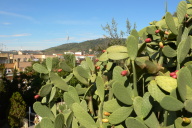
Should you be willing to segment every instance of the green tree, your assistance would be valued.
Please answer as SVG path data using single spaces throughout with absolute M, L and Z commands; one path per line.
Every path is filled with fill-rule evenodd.
M 10 99 L 10 104 L 11 102 L 10 107 L 9 114 L 8 118 L 9 124 L 11 127 L 12 128 L 19 128 L 21 124 L 20 121 L 21 123 L 21 119 L 25 117 L 26 113 L 26 105 L 20 93 L 18 92 L 14 92 L 11 98 Z
M 118 31 L 118 26 L 117 28 L 118 23 L 116 22 L 114 18 L 113 18 L 110 25 L 108 22 L 105 26 L 102 26 L 102 28 L 108 35 L 109 36 L 105 35 L 103 36 L 108 39 L 105 47 L 108 47 L 114 45 L 125 45 L 125 39 L 124 37 L 129 35 L 130 32 L 132 28 L 132 26 L 129 20 L 127 18 L 126 23 L 126 30 L 127 28 L 126 32 L 122 31 L 123 30 Z M 136 23 L 134 23 L 133 29 L 136 29 L 137 25 L 136 27 Z

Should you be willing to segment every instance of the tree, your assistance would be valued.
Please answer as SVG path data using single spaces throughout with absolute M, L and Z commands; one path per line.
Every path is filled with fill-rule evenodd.
M 24 118 L 26 113 L 26 105 L 20 93 L 19 92 L 15 92 L 10 99 L 11 106 L 10 107 L 8 119 L 9 123 L 11 127 L 11 128 L 20 127 L 21 124 L 20 123 L 22 118 Z
M 119 31 L 118 30 L 117 25 L 118 25 L 114 18 L 113 18 L 111 22 L 111 25 L 107 23 L 105 26 L 102 26 L 102 29 L 109 34 L 107 35 L 109 36 L 104 35 L 104 37 L 108 39 L 105 46 L 104 47 L 106 48 L 102 48 L 100 49 L 105 49 L 110 46 L 115 45 L 125 45 L 125 39 L 124 37 L 129 35 L 130 32 L 132 28 L 132 26 L 129 20 L 127 18 L 126 23 L 126 30 L 127 28 L 126 32 L 122 31 L 123 30 Z M 136 27 L 136 23 L 134 23 L 133 29 L 136 29 L 137 25 Z

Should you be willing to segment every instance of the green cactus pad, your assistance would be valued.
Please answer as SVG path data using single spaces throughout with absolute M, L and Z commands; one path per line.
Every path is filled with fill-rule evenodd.
M 152 106 L 149 100 L 150 95 L 147 91 L 143 97 L 143 98 L 139 96 L 135 97 L 133 101 L 134 110 L 138 117 L 143 118 L 144 118 L 148 115 L 151 110 Z
M 95 122 L 92 118 L 87 112 L 87 111 L 84 110 L 78 103 L 74 103 L 72 106 L 72 107 L 74 114 L 74 115 L 79 122 L 79 123 L 88 128 L 97 128 L 98 127 Z
M 108 60 L 107 52 L 105 52 L 99 57 L 99 61 L 102 61 L 103 62 Z
M 73 116 L 72 124 L 72 128 L 79 128 L 77 119 L 74 117 Z
M 121 107 L 115 111 L 110 115 L 108 119 L 111 124 L 118 124 L 125 120 L 131 113 L 133 110 L 133 108 L 131 107 Z
M 55 117 L 57 116 L 57 105 L 55 104 L 51 104 L 50 108 L 51 106 L 51 110 Z
M 81 85 L 77 84 L 78 85 L 74 88 L 77 90 L 78 95 L 80 95 L 84 94 L 87 90 L 87 88 L 82 88 Z
M 165 19 L 167 25 L 172 32 L 173 33 L 176 35 L 178 34 L 178 30 L 175 28 L 177 28 L 174 20 L 171 13 L 170 12 L 166 12 Z
M 51 119 L 53 122 L 55 119 L 55 118 L 53 114 L 49 108 L 45 105 L 43 105 L 39 102 L 35 102 L 33 105 L 33 108 L 35 112 L 36 113 L 40 116 L 43 117 L 47 117 Z
M 135 60 L 136 56 L 137 58 L 138 48 L 138 42 L 136 38 L 133 36 L 132 35 L 128 36 L 128 38 L 126 39 L 126 43 L 128 54 L 131 60 Z
M 180 101 L 173 97 L 171 96 L 168 95 L 164 96 L 164 97 L 160 102 L 161 107 L 165 109 L 165 110 L 172 111 L 176 111 L 181 110 L 184 106 L 184 104 Z
M 187 86 L 191 86 L 192 82 L 191 76 L 192 77 L 190 72 L 187 67 L 184 68 L 180 69 L 178 73 L 177 79 L 178 89 L 180 96 L 183 101 L 185 101 L 187 96 Z
M 80 103 L 80 100 L 78 94 L 76 90 L 73 86 L 69 86 L 68 90 L 68 94 L 73 98 L 76 103 Z
M 95 71 L 95 67 L 93 61 L 88 57 L 85 58 L 88 65 L 91 71 L 94 72 Z
M 43 128 L 54 128 L 54 124 L 53 123 L 49 118 L 45 117 L 43 118 L 42 119 L 40 123 L 40 127 Z
M 41 73 L 48 74 L 49 72 L 45 67 L 38 63 L 34 63 L 36 64 L 33 64 L 33 69 L 38 72 Z
M 88 61 L 83 60 L 85 61 L 81 61 L 81 64 L 80 64 L 83 69 L 87 71 L 86 72 L 90 75 L 91 75 L 91 71 L 89 66 L 87 62 Z M 94 66 L 94 68 L 95 68 L 95 67 Z
M 189 29 L 186 27 L 185 27 L 181 37 L 181 40 L 186 40 L 188 37 L 189 33 Z
M 147 33 L 152 35 L 156 33 L 155 32 L 157 29 L 155 25 L 150 25 L 152 26 L 148 26 L 147 29 Z
M 157 83 L 159 87 L 168 92 L 170 92 L 174 89 L 177 88 L 177 80 L 171 77 L 167 76 L 157 76 L 155 79 L 155 80 Z
M 35 125 L 35 128 L 41 128 L 40 123 L 39 123 Z
M 64 80 L 66 83 L 70 81 L 73 77 L 73 73 L 70 73 Z
M 45 84 L 47 85 L 42 86 L 39 92 L 40 96 L 43 97 L 47 95 L 51 92 L 52 86 L 51 82 L 50 84 Z
M 158 72 L 159 71 L 159 67 L 158 64 L 155 63 L 149 60 L 145 60 L 145 63 L 147 71 L 149 74 L 154 74 Z
M 139 41 L 139 34 L 136 29 L 132 29 L 130 33 L 130 35 L 132 35 L 137 39 L 135 40 Z
M 96 81 L 96 85 L 98 94 L 101 101 L 105 100 L 104 99 L 104 95 L 105 93 L 104 90 L 105 92 L 104 87 L 104 82 L 102 78 L 103 77 L 97 76 Z
M 84 67 L 78 66 L 76 68 L 78 73 L 80 76 L 85 78 L 88 79 L 91 77 L 90 73 L 83 68 Z
M 110 53 L 127 53 L 127 48 L 125 46 L 115 45 L 113 46 L 111 46 L 106 49 L 107 52 Z
M 71 72 L 72 70 L 72 68 L 71 67 L 67 65 L 65 61 L 63 61 L 59 64 L 62 69 L 67 72 Z
M 128 105 L 132 105 L 133 104 L 133 100 L 132 100 L 130 95 L 128 91 L 124 85 L 119 82 L 115 81 L 112 86 L 113 92 L 116 98 L 122 102 L 123 103 Z
M 154 113 L 153 111 L 150 116 L 146 119 L 145 118 L 144 123 L 150 128 L 158 128 L 159 127 L 159 123 L 155 114 Z
M 68 90 L 68 86 L 66 82 L 58 75 L 52 72 L 50 74 L 50 78 L 55 87 L 59 87 L 58 88 L 63 90 L 66 91 Z
M 60 114 L 57 115 L 55 119 L 54 126 L 54 128 L 64 128 L 64 115 L 60 113 Z
M 184 60 L 188 53 L 190 48 L 190 42 L 191 40 L 189 36 L 186 40 L 182 40 L 179 44 L 177 51 L 177 59 L 178 63 L 182 63 L 183 59 Z
M 186 100 L 184 103 L 184 106 L 187 111 L 191 113 L 192 113 L 192 99 L 188 99 L 190 100 Z
M 52 59 L 53 58 L 49 57 L 47 58 L 46 59 L 46 65 L 49 72 L 52 70 Z
M 114 99 L 104 102 L 104 104 L 103 109 L 108 112 L 113 112 L 120 108 L 121 107 L 118 103 L 116 99 Z
M 68 128 L 70 128 L 72 124 L 74 118 L 72 117 L 74 117 L 74 113 L 72 111 L 68 116 L 68 118 L 66 120 L 66 128 L 70 127 Z
M 127 78 L 122 76 L 121 73 L 123 70 L 120 66 L 115 66 L 115 68 L 113 70 L 113 80 L 120 82 L 121 84 L 125 84 L 124 83 L 127 79 Z
M 184 1 L 180 1 L 177 7 L 177 17 L 180 24 L 182 23 L 187 12 L 187 3 Z
M 169 45 L 165 46 L 164 46 L 162 50 L 163 54 L 167 57 L 170 58 L 176 57 L 177 53 L 176 50 L 172 49 Z
M 114 60 L 120 60 L 128 58 L 128 54 L 126 53 L 115 53 L 111 52 L 113 53 L 108 53 L 107 56 L 109 59 Z
M 165 94 L 161 91 L 157 85 L 157 84 L 155 80 L 154 80 L 150 81 L 150 83 L 148 85 L 148 90 L 150 94 L 155 100 L 159 102 L 164 98 Z
M 52 101 L 55 96 L 57 90 L 56 87 L 52 87 L 49 99 L 49 103 Z
M 71 108 L 73 103 L 75 103 L 75 101 L 70 95 L 68 92 L 65 92 L 63 96 L 63 98 L 65 102 L 68 107 L 68 108 L 73 109 Z
M 186 99 L 192 99 L 192 88 L 191 88 L 188 86 L 186 86 L 186 92 L 187 90 Z
M 78 74 L 77 67 L 73 68 L 73 73 L 74 75 L 82 84 L 89 85 L 88 81 L 83 77 Z
M 108 61 L 106 66 L 106 70 L 108 70 L 108 71 L 112 68 L 113 64 L 113 62 Z
M 128 117 L 125 121 L 126 127 L 129 128 L 148 128 L 144 123 L 144 122 L 136 118 L 130 117 Z
M 81 100 L 80 104 L 82 108 L 86 111 L 87 111 L 87 104 L 86 100 Z

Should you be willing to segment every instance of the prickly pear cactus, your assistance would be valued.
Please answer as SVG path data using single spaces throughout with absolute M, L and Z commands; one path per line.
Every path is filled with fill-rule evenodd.
M 150 25 L 139 31 L 133 29 L 125 41 L 124 46 L 116 45 L 108 47 L 101 55 L 95 65 L 90 58 L 86 58 L 80 65 L 72 68 L 67 65 L 65 61 L 59 63 L 62 70 L 69 74 L 65 79 L 52 70 L 52 59 L 47 58 L 45 67 L 38 63 L 33 65 L 34 70 L 40 73 L 48 76 L 39 92 L 42 98 L 42 102 L 38 101 L 34 104 L 34 111 L 43 118 L 41 123 L 35 126 L 38 128 L 48 127 L 59 128 L 109 128 L 155 128 L 181 128 L 185 127 L 192 128 L 191 120 L 192 116 L 192 49 L 192 1 L 182 1 L 178 4 L 177 11 L 177 16 L 172 16 L 170 12 L 166 12 L 161 21 L 152 21 Z M 67 83 L 74 77 L 80 82 L 73 87 Z

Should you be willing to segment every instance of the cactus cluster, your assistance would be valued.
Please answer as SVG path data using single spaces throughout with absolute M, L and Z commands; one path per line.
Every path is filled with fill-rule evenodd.
M 72 68 L 64 62 L 60 63 L 61 69 L 70 73 L 68 77 L 62 78 L 52 70 L 52 62 L 51 58 L 46 58 L 46 68 L 40 64 L 33 64 L 33 69 L 42 74 L 47 78 L 39 93 L 42 98 L 41 102 L 35 102 L 33 108 L 36 113 L 42 117 L 42 121 L 34 127 L 39 128 L 91 128 L 127 128 L 125 127 L 134 128 L 180 128 L 185 127 L 192 128 L 191 120 L 192 118 L 192 58 L 191 54 L 192 48 L 192 0 L 180 2 L 177 8 L 177 17 L 173 17 L 168 11 L 160 21 L 154 21 L 148 26 L 137 32 L 134 28 L 127 38 L 124 46 L 117 45 L 111 46 L 104 51 L 95 63 L 88 57 L 78 66 Z M 82 83 L 72 87 L 68 82 L 74 76 Z M 57 102 L 59 97 L 61 102 Z

